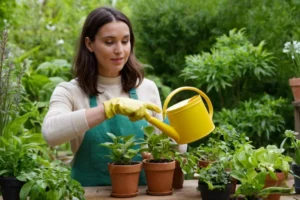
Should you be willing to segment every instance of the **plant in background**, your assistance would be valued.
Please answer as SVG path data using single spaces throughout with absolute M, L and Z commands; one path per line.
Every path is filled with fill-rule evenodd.
M 192 149 L 189 151 L 195 155 L 200 160 L 214 162 L 212 161 L 217 161 L 226 154 L 228 153 L 229 149 L 224 141 L 213 139 L 215 138 L 209 138 L 208 142 L 204 144 L 200 144 L 197 148 Z
M 38 168 L 36 168 L 30 172 L 23 172 L 17 177 L 19 180 L 26 181 L 22 188 L 20 192 L 20 200 L 26 200 L 28 197 L 33 200 L 46 199 L 50 199 L 63 200 L 67 199 L 72 200 L 81 200 L 85 199 L 84 194 L 84 190 L 80 184 L 80 183 L 73 179 L 71 180 L 70 167 L 66 165 L 59 161 L 54 161 L 50 163 L 44 160 L 41 161 L 42 165 Z
M 300 42 L 298 41 L 293 41 L 291 42 L 286 42 L 284 45 L 283 53 L 286 53 L 292 61 L 293 65 L 293 67 L 291 69 L 295 77 L 300 77 Z
M 215 129 L 212 134 L 212 136 L 215 136 L 217 140 L 221 140 L 224 141 L 230 152 L 230 153 L 234 153 L 236 149 L 237 149 L 246 144 L 252 143 L 251 142 L 245 133 L 238 133 L 235 128 L 231 125 L 227 124 L 223 124 L 215 128 Z
M 236 104 L 239 100 L 240 96 L 247 85 L 251 81 L 258 81 L 266 77 L 271 77 L 274 73 L 275 69 L 272 54 L 263 48 L 265 44 L 262 40 L 256 47 L 248 40 L 244 34 L 244 29 L 237 31 L 234 29 L 229 32 L 229 36 L 225 35 L 218 37 L 216 43 L 211 50 L 211 53 L 205 52 L 195 55 L 186 56 L 186 66 L 182 71 L 181 75 L 187 80 L 192 80 L 198 88 L 205 86 L 207 91 L 208 92 L 213 90 L 219 94 L 221 104 L 224 105 L 224 101 L 222 91 L 227 91 L 230 87 Z
M 153 158 L 154 159 L 150 162 L 161 162 L 170 161 L 174 160 L 175 147 L 178 145 L 172 141 L 167 135 L 163 134 L 156 134 L 153 126 L 148 126 L 144 128 L 144 133 L 146 137 L 145 142 L 143 147 L 143 151 L 150 152 Z
M 106 156 L 111 159 L 112 163 L 112 164 L 119 165 L 130 165 L 132 162 L 133 157 L 137 156 L 141 151 L 141 148 L 138 146 L 142 144 L 142 142 L 135 139 L 135 135 L 121 136 L 115 136 L 115 135 L 111 133 L 107 133 L 107 134 L 112 140 L 112 142 L 106 142 L 99 145 L 106 147 L 111 151 L 111 154 Z
M 8 56 L 9 51 L 7 49 L 7 42 L 8 38 L 7 31 L 3 31 L 0 43 L 0 136 L 5 136 L 7 129 L 4 129 L 7 125 L 14 117 L 18 116 L 19 106 L 18 106 L 20 102 L 21 98 L 22 91 L 21 79 L 24 72 L 25 66 L 21 69 L 14 65 L 12 61 Z
M 300 166 L 300 140 L 297 139 L 298 132 L 295 132 L 291 130 L 286 130 L 284 133 L 285 137 L 281 144 L 281 148 L 283 148 L 287 140 L 291 141 L 290 142 L 290 145 L 287 147 L 293 149 L 295 154 L 294 157 L 294 162 L 298 165 Z
M 285 121 L 283 117 L 280 112 L 282 107 L 286 104 L 286 100 L 282 98 L 275 99 L 268 95 L 263 95 L 260 99 L 256 100 L 249 100 L 244 102 L 240 102 L 239 106 L 231 110 L 225 108 L 215 114 L 215 123 L 219 125 L 222 124 L 229 124 L 233 126 L 239 132 L 246 133 L 246 136 L 249 137 L 253 145 L 257 147 L 263 146 L 268 144 L 273 135 L 284 130 Z M 277 137 L 275 142 L 279 144 L 282 139 L 283 138 Z

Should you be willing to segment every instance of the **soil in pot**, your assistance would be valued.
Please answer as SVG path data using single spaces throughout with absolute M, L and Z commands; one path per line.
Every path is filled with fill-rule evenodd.
M 205 200 L 229 200 L 230 196 L 231 187 L 232 187 L 231 183 L 227 185 L 226 185 L 225 189 L 217 189 L 209 190 L 207 184 L 203 184 L 199 183 L 198 186 L 199 191 L 200 189 L 202 199 Z
M 139 176 L 142 169 L 142 163 L 140 162 L 135 162 L 131 164 L 133 165 L 115 165 L 110 163 L 108 164 L 108 168 L 110 175 L 112 186 L 112 191 L 111 196 L 116 197 L 124 198 L 127 197 L 133 197 L 137 195 L 138 193 L 138 188 Z
M 296 177 L 294 177 L 294 185 L 296 194 L 300 194 L 300 179 Z M 292 170 L 294 174 L 300 177 L 300 166 L 295 164 L 294 162 L 292 165 Z
M 160 163 L 155 162 L 151 162 L 151 160 L 144 160 L 143 163 L 143 167 L 145 171 L 148 186 L 147 193 L 148 194 L 157 196 L 170 195 L 173 193 L 172 182 L 173 184 L 173 178 L 175 167 L 175 161 Z
M 25 182 L 20 181 L 14 177 L 0 177 L 0 181 L 1 191 L 3 199 L 4 200 L 19 200 L 19 194 L 22 187 L 25 183 Z
M 172 187 L 175 189 L 179 189 L 183 188 L 184 176 L 184 174 L 180 166 L 180 163 L 177 161 L 175 161 L 175 168 L 174 172 L 173 181 Z

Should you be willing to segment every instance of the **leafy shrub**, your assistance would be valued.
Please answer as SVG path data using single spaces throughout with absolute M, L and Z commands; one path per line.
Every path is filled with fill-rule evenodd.
M 186 57 L 186 63 L 187 67 L 184 68 L 181 75 L 188 80 L 193 80 L 194 85 L 200 88 L 205 85 L 207 92 L 214 90 L 220 94 L 221 101 L 223 102 L 224 98 L 222 94 L 230 88 L 232 90 L 231 94 L 236 103 L 238 102 L 243 91 L 248 89 L 253 83 L 259 81 L 263 78 L 273 76 L 275 68 L 272 55 L 265 50 L 263 50 L 264 42 L 260 42 L 259 46 L 255 46 L 247 40 L 244 34 L 244 30 L 236 31 L 235 29 L 230 31 L 228 36 L 224 35 L 218 38 L 216 43 L 211 50 L 211 53 L 206 52 L 196 55 L 191 55 Z
M 85 199 L 84 194 L 84 190 L 80 184 L 80 183 L 73 179 L 71 180 L 70 167 L 65 165 L 59 161 L 55 161 L 51 163 L 43 161 L 43 166 L 36 168 L 31 172 L 23 173 L 17 177 L 19 180 L 26 181 L 22 188 L 20 192 L 20 200 L 26 200 L 28 196 L 33 200 L 45 199 L 49 199 L 63 200 L 67 199 L 72 200 L 81 200 Z
M 284 125 L 285 125 L 284 119 L 280 113 L 280 109 L 286 104 L 286 100 L 282 98 L 275 99 L 268 95 L 264 95 L 261 99 L 255 100 L 250 100 L 240 103 L 238 107 L 230 110 L 224 108 L 219 112 L 215 113 L 215 120 L 216 124 L 229 124 L 236 128 L 237 132 L 245 133 L 250 139 L 253 143 L 257 147 L 269 144 L 271 137 L 278 140 L 273 139 L 272 142 L 277 143 L 283 139 L 278 136 L 274 137 L 274 134 L 280 133 L 285 129 Z

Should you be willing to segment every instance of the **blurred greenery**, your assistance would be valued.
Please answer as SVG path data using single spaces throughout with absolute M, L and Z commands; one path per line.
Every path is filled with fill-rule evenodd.
M 155 81 L 160 91 L 162 102 L 170 92 L 178 87 L 187 85 L 197 87 L 207 93 L 211 100 L 217 113 L 224 109 L 232 112 L 245 102 L 251 99 L 258 99 L 265 94 L 276 100 L 282 98 L 286 100 L 281 106 L 281 112 L 277 113 L 284 119 L 284 129 L 294 129 L 293 119 L 292 94 L 288 84 L 288 79 L 293 76 L 290 66 L 293 62 L 282 52 L 285 41 L 300 40 L 300 0 L 278 0 L 274 1 L 266 0 L 191 0 L 187 1 L 179 0 L 39 0 L 0 0 L 0 31 L 6 27 L 9 31 L 9 55 L 15 58 L 15 62 L 19 65 L 26 61 L 26 70 L 22 82 L 25 92 L 21 111 L 26 112 L 30 109 L 35 110 L 36 116 L 31 117 L 25 128 L 33 128 L 38 131 L 47 108 L 50 96 L 55 86 L 62 81 L 67 81 L 71 79 L 70 67 L 73 61 L 74 52 L 81 28 L 87 14 L 96 7 L 106 5 L 115 7 L 123 12 L 131 19 L 136 37 L 136 45 L 135 52 L 139 60 L 144 64 L 146 71 L 146 76 Z M 222 99 L 228 103 L 221 103 L 219 91 L 214 87 L 208 88 L 209 84 L 208 77 L 213 77 L 211 67 L 207 62 L 201 66 L 195 62 L 194 69 L 199 72 L 197 76 L 205 79 L 192 78 L 196 74 L 189 74 L 184 77 L 180 76 L 183 69 L 191 65 L 186 59 L 198 55 L 214 55 L 216 49 L 227 49 L 232 57 L 239 55 L 243 58 L 243 48 L 238 49 L 235 53 L 229 43 L 218 43 L 218 38 L 225 37 L 234 29 L 243 31 L 243 39 L 251 46 L 252 50 L 262 50 L 272 55 L 271 62 L 267 64 L 275 68 L 266 75 L 258 77 L 256 73 L 246 73 L 238 77 L 242 81 L 251 80 L 245 85 L 239 85 L 235 80 L 230 82 L 232 87 L 222 86 Z M 181 92 L 173 98 L 171 104 L 191 96 L 192 92 Z M 219 63 L 219 83 L 225 80 L 222 76 L 231 71 Z M 260 131 L 262 135 L 267 134 L 267 127 L 253 127 L 253 132 Z M 276 135 L 283 133 L 276 130 L 270 137 L 270 143 L 276 142 Z M 232 88 L 238 89 L 240 98 L 234 99 Z M 217 60 L 212 56 L 210 64 L 216 64 Z M 243 61 L 253 64 L 253 59 Z

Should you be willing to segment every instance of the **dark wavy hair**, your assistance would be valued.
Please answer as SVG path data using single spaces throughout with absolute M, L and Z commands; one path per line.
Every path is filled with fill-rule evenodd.
M 126 92 L 140 85 L 144 77 L 144 73 L 140 64 L 136 58 L 133 51 L 134 45 L 134 36 L 131 24 L 129 20 L 124 14 L 119 11 L 112 8 L 106 7 L 99 7 L 91 12 L 87 17 L 83 26 L 81 34 L 80 39 L 77 45 L 77 51 L 74 60 L 73 69 L 73 75 L 77 80 L 82 90 L 89 96 L 94 95 L 98 95 L 102 93 L 97 90 L 98 67 L 98 63 L 95 55 L 87 49 L 85 42 L 85 38 L 87 37 L 93 42 L 98 31 L 104 25 L 113 21 L 121 21 L 127 24 L 129 28 L 130 32 L 130 36 L 131 50 L 128 60 L 125 65 L 121 71 L 122 88 Z

